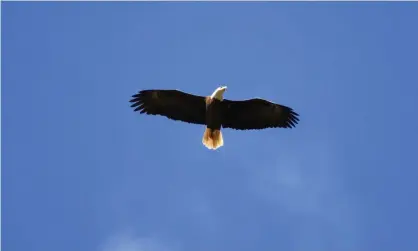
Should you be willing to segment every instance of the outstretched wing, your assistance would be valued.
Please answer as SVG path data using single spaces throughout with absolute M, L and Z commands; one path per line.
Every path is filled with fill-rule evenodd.
M 131 107 L 135 107 L 135 111 L 140 111 L 141 115 L 143 113 L 151 115 L 161 115 L 173 120 L 177 120 L 189 123 L 200 124 L 205 124 L 205 111 L 206 107 L 205 102 L 205 97 L 190 94 L 176 90 L 143 90 L 132 96 L 134 98 L 129 101 L 132 103 Z
M 295 127 L 299 120 L 298 115 L 292 108 L 278 104 L 277 104 L 258 98 L 253 99 L 240 101 L 223 100 L 223 120 L 222 127 L 240 130 L 262 129 L 269 128 L 290 128 Z

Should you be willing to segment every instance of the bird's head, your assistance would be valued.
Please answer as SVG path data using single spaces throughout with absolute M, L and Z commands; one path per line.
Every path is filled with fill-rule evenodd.
M 218 88 L 221 92 L 222 90 L 222 93 L 226 91 L 227 87 L 228 86 L 222 86 Z
M 223 100 L 223 95 L 227 88 L 227 86 L 220 86 L 222 87 L 218 87 L 213 93 L 211 97 L 214 98 L 218 99 L 219 100 Z

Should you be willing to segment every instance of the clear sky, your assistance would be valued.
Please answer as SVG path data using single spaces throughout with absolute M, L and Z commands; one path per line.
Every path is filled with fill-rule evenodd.
M 418 251 L 418 28 L 418 3 L 209 3 L 70 2 L 64 3 L 2 3 L 2 251 L 259 251 L 371 251 Z M 129 102 L 131 95 L 144 88 L 177 89 L 200 95 L 209 95 L 220 85 L 228 86 L 225 98 L 238 100 L 257 96 L 292 107 L 301 115 L 297 128 L 245 132 L 227 129 L 223 131 L 225 145 L 217 151 L 208 150 L 201 143 L 204 127 L 134 113 Z

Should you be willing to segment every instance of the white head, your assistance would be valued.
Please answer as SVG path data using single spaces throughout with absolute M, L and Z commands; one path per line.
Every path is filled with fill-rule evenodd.
M 226 86 L 223 86 L 219 87 L 215 90 L 211 96 L 211 98 L 213 98 L 217 99 L 221 101 L 223 100 L 223 95 L 227 88 Z

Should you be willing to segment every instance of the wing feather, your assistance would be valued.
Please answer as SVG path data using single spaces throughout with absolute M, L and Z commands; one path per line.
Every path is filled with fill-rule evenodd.
M 205 124 L 205 110 L 206 108 L 205 97 L 190 94 L 176 90 L 142 90 L 133 95 L 130 101 L 132 103 L 131 107 L 135 107 L 134 111 L 138 111 L 142 114 L 144 113 L 150 115 L 161 115 L 173 120 L 196 124 Z
M 235 101 L 224 99 L 223 104 L 223 121 L 222 125 L 224 128 L 228 128 L 240 130 L 247 130 L 271 128 L 291 128 L 295 127 L 299 120 L 298 115 L 292 108 L 283 105 L 277 104 L 258 98 L 253 99 L 239 101 Z

